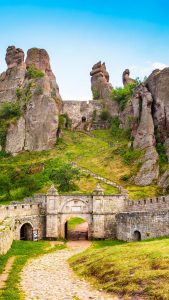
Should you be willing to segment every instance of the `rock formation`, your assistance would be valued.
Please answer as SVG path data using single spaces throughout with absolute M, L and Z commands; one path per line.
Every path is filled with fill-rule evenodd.
M 14 47 L 16 46 L 11 46 L 7 48 L 6 57 L 6 61 L 8 68 L 6 72 L 3 72 L 0 76 L 0 103 L 8 101 L 16 101 L 16 88 L 22 84 L 24 80 L 26 71 L 26 66 L 24 62 L 24 53 L 22 49 L 16 48 Z
M 109 82 L 109 73 L 107 72 L 105 63 L 101 63 L 101 61 L 97 63 L 92 67 L 92 71 L 90 72 L 91 80 L 91 89 L 93 94 L 93 98 L 94 100 L 101 99 L 108 100 L 111 98 L 112 86 Z
M 134 182 L 138 185 L 142 185 L 142 186 L 151 184 L 155 181 L 157 181 L 159 175 L 158 156 L 155 146 L 154 124 L 152 114 L 152 107 L 153 99 L 151 94 L 148 90 L 144 84 L 141 84 L 137 89 L 137 93 L 133 97 L 132 101 L 133 109 L 133 115 L 134 119 L 138 121 L 138 127 L 133 132 L 134 139 L 133 146 L 136 149 L 144 150 L 145 152 L 144 158 L 142 160 L 142 166 L 138 173 L 134 179 Z
M 61 99 L 55 77 L 51 69 L 48 53 L 43 49 L 31 48 L 33 49 L 28 50 L 26 61 L 24 63 L 24 55 L 23 51 L 12 46 L 7 48 L 6 60 L 8 68 L 6 72 L 2 73 L 0 77 L 0 103 L 7 101 L 14 102 L 18 101 L 22 111 L 22 115 L 18 121 L 9 125 L 7 132 L 5 150 L 10 153 L 15 154 L 23 150 L 44 150 L 52 148 L 56 142 L 58 126 L 58 118 L 61 105 Z M 32 74 L 28 74 L 31 67 L 32 69 Z
M 123 85 L 126 86 L 127 84 L 131 84 L 137 82 L 135 80 L 129 77 L 130 76 L 130 72 L 129 69 L 125 69 L 125 71 L 123 73 L 122 77 Z
M 148 185 L 158 181 L 160 186 L 166 188 L 169 186 L 169 167 L 164 174 L 160 178 L 159 172 L 158 159 L 158 154 L 156 150 L 156 144 L 160 143 L 165 146 L 167 156 L 169 161 L 169 87 L 169 68 L 166 68 L 161 71 L 157 70 L 153 71 L 146 81 L 135 89 L 133 96 L 124 111 L 119 114 L 121 123 L 121 127 L 125 128 L 129 127 L 128 118 L 133 119 L 133 122 L 131 126 L 133 138 L 133 148 L 144 150 L 145 154 L 142 160 L 142 166 L 134 180 L 137 185 Z M 123 82 L 125 86 L 130 79 L 129 76 L 129 70 L 123 72 Z

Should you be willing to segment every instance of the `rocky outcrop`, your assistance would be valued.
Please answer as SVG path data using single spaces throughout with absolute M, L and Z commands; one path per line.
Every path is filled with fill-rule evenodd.
M 129 84 L 134 84 L 136 81 L 134 79 L 130 78 L 130 73 L 129 69 L 125 69 L 125 71 L 123 73 L 122 77 L 123 85 L 125 86 Z
M 101 63 L 101 61 L 97 63 L 92 67 L 92 71 L 90 72 L 91 80 L 91 88 L 93 95 L 93 100 L 102 99 L 106 100 L 111 99 L 112 86 L 109 82 L 109 73 L 107 72 L 105 63 Z
M 5 150 L 10 153 L 15 154 L 23 150 L 46 150 L 51 148 L 56 144 L 58 125 L 58 118 L 61 105 L 61 97 L 59 93 L 59 89 L 54 75 L 51 69 L 49 57 L 47 50 L 35 48 L 28 50 L 26 61 L 24 63 L 24 55 L 23 51 L 12 46 L 7 48 L 6 60 L 8 68 L 0 77 L 0 103 L 6 101 L 14 102 L 18 101 L 21 108 L 22 114 L 20 119 L 10 124 L 7 131 Z M 32 68 L 33 75 L 29 73 L 30 68 Z
M 156 133 L 158 137 L 158 142 L 161 142 L 165 146 L 168 159 L 169 161 L 169 68 L 166 68 L 162 70 L 161 71 L 157 69 L 158 70 L 153 71 L 151 75 L 147 78 L 146 85 L 151 93 L 153 98 L 153 107 L 152 112 Z M 159 185 L 165 189 L 169 186 L 169 167 L 164 174 L 163 174 L 159 180 Z
M 0 103 L 6 102 L 7 101 L 11 102 L 12 101 L 16 101 L 16 89 L 17 87 L 22 85 L 24 81 L 26 70 L 26 66 L 24 62 L 24 54 L 23 50 L 19 48 L 15 48 L 15 46 L 11 46 L 7 48 L 6 57 L 6 62 L 8 67 L 7 71 L 2 73 L 0 76 Z
M 142 166 L 138 173 L 134 179 L 135 183 L 142 186 L 151 184 L 157 180 L 159 175 L 158 156 L 155 146 L 154 124 L 152 114 L 152 107 L 153 99 L 151 94 L 148 90 L 144 84 L 139 86 L 132 100 L 133 110 L 133 114 L 134 118 L 138 123 L 138 127 L 133 129 L 133 134 L 134 138 L 133 147 L 136 149 L 145 150 L 145 154 L 142 162 Z

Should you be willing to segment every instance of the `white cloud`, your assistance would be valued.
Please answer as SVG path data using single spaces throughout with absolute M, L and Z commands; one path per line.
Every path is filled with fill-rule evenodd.
M 140 79 L 144 79 L 145 76 L 149 76 L 153 70 L 158 69 L 162 70 L 163 69 L 169 66 L 167 66 L 167 65 L 161 62 L 157 62 L 147 61 L 144 64 L 140 65 L 136 65 L 130 66 L 131 76 L 132 78 L 136 78 L 139 77 Z
M 158 62 L 154 62 L 152 65 L 153 69 L 160 69 L 161 70 L 169 66 L 166 65 L 166 64 Z

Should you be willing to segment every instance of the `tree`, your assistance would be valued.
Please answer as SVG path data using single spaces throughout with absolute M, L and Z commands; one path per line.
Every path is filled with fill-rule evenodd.
M 50 172 L 49 176 L 50 180 L 54 182 L 58 186 L 58 190 L 63 192 L 67 192 L 75 189 L 75 180 L 79 179 L 80 177 L 80 170 L 74 167 L 70 164 L 69 163 L 65 163 L 63 164 L 50 170 Z

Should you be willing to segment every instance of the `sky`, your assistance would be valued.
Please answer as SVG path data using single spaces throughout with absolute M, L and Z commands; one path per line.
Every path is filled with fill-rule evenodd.
M 6 48 L 10 45 L 14 45 L 24 50 L 25 54 L 29 48 L 34 47 L 43 48 L 47 50 L 50 57 L 52 69 L 56 77 L 59 86 L 62 99 L 67 100 L 88 100 L 92 98 L 91 92 L 90 73 L 92 66 L 99 61 L 105 62 L 110 76 L 110 80 L 114 88 L 122 85 L 122 73 L 126 67 L 130 69 L 132 78 L 140 77 L 141 79 L 150 74 L 153 69 L 169 66 L 169 19 L 168 15 L 169 7 L 169 0 L 143 0 L 139 1 L 101 0 L 70 0 L 21 0 L 0 0 L 0 72 L 6 70 L 5 58 Z

